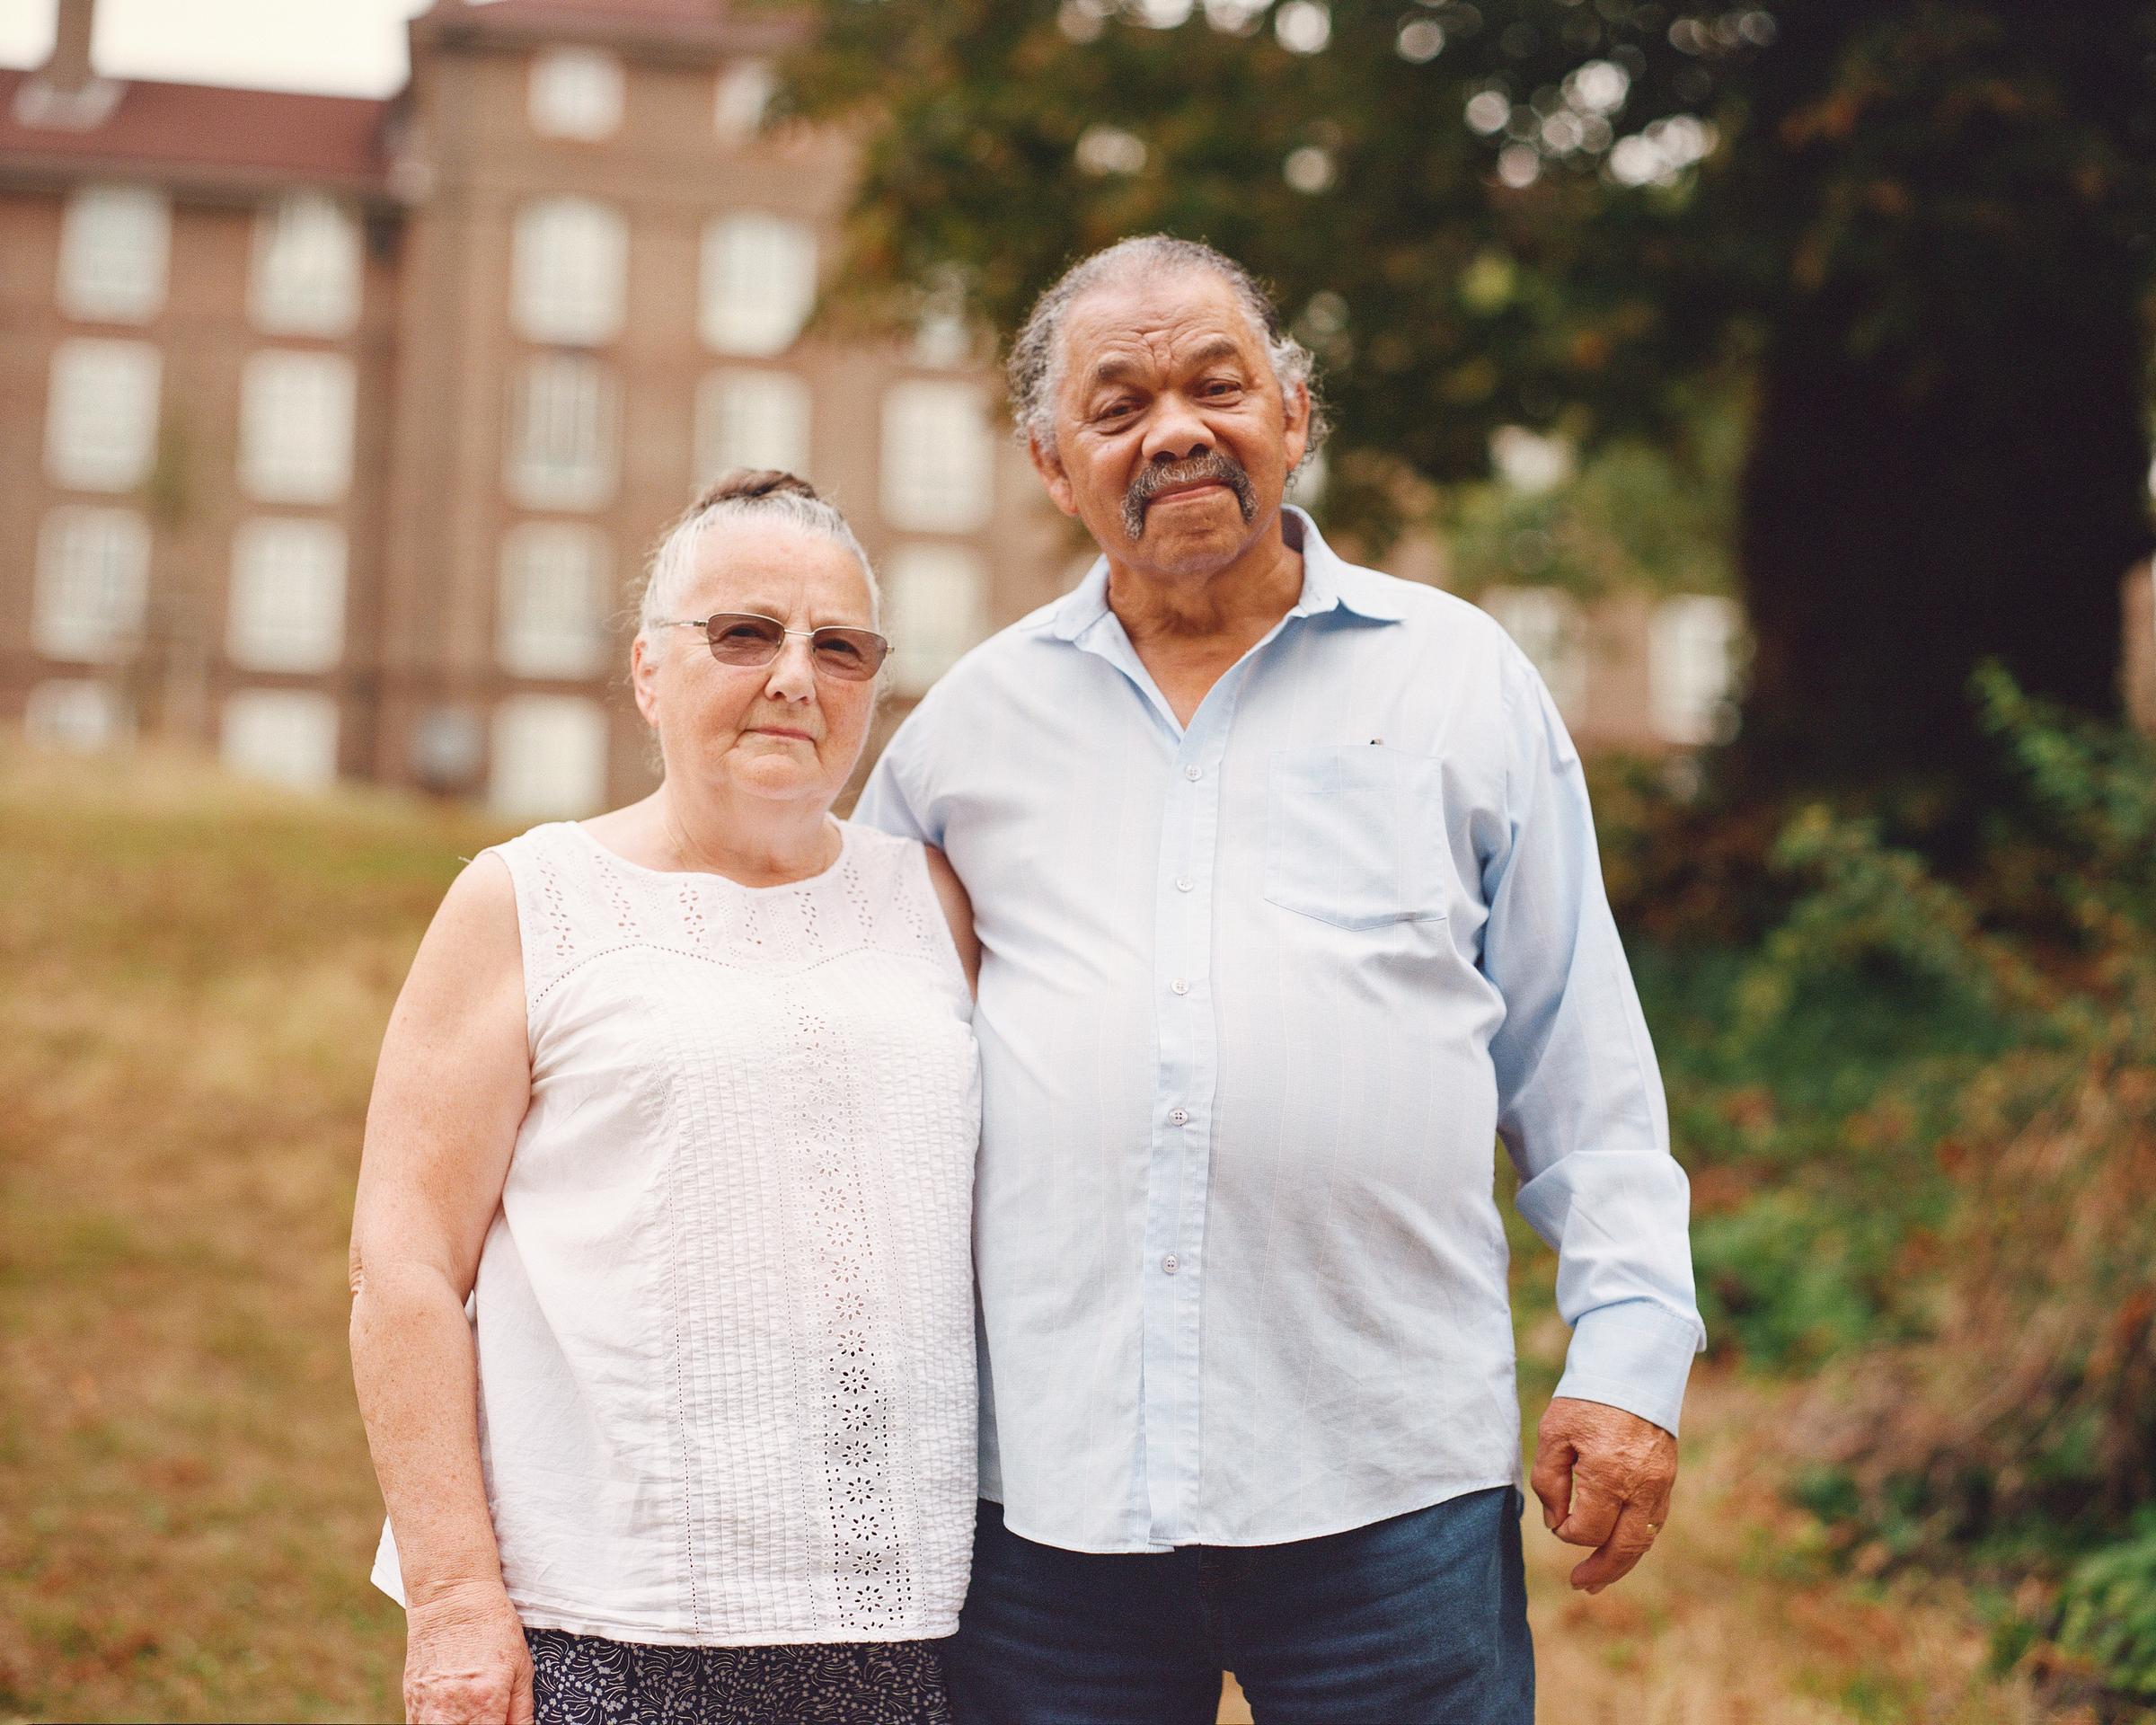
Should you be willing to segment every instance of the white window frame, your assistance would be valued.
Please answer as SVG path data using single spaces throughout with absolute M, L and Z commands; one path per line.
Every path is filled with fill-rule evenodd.
M 894 526 L 914 531 L 964 534 L 985 525 L 994 505 L 994 439 L 979 389 L 971 383 L 941 379 L 911 379 L 894 384 L 883 398 L 880 495 L 883 517 Z
M 539 136 L 594 142 L 609 137 L 620 128 L 625 107 L 626 75 L 623 63 L 615 57 L 596 49 L 565 46 L 540 50 L 532 58 L 527 79 L 527 119 Z
M 269 333 L 333 337 L 349 333 L 357 323 L 362 298 L 363 250 L 359 224 L 350 210 L 321 193 L 294 193 L 261 208 L 255 216 L 250 276 L 250 315 L 256 328 Z
M 694 476 L 698 484 L 736 468 L 774 468 L 800 474 L 811 473 L 812 393 L 806 380 L 792 373 L 770 368 L 729 367 L 709 373 L 699 385 L 695 407 Z
M 49 511 L 40 527 L 33 600 L 32 642 L 48 658 L 88 662 L 110 662 L 127 658 L 139 647 L 146 615 L 151 544 L 150 528 L 142 515 L 122 508 L 69 505 Z
M 714 132 L 722 142 L 738 146 L 754 137 L 761 128 L 777 82 L 772 63 L 760 58 L 731 61 L 720 69 L 715 84 L 713 114 Z
M 309 672 L 327 671 L 339 663 L 343 648 L 347 587 L 347 540 L 342 529 L 331 522 L 288 518 L 260 518 L 243 522 L 234 533 L 227 615 L 226 654 L 234 663 L 252 669 Z
M 626 223 L 618 211 L 592 199 L 564 197 L 532 200 L 518 208 L 512 236 L 511 320 L 520 334 L 534 341 L 594 346 L 613 340 L 622 330 L 625 308 L 628 241 Z
M 505 483 L 512 497 L 526 508 L 551 511 L 595 509 L 613 497 L 618 476 L 619 388 L 611 369 L 589 356 L 553 352 L 529 357 L 511 376 L 505 452 Z
M 56 678 L 42 680 L 28 690 L 22 723 L 26 739 L 41 746 L 88 752 L 123 745 L 131 739 L 135 728 L 132 712 L 120 692 L 103 683 L 89 678 Z
M 1692 594 L 1666 598 L 1657 605 L 1650 620 L 1648 668 L 1651 715 L 1657 733 L 1671 745 L 1695 746 L 1725 739 L 1734 732 L 1735 705 L 1745 644 L 1742 607 L 1727 597 Z
M 815 230 L 808 224 L 765 211 L 738 210 L 715 217 L 705 226 L 701 255 L 699 326 L 703 341 L 715 351 L 746 357 L 771 357 L 793 345 L 815 305 L 818 249 Z
M 357 380 L 351 360 L 340 354 L 280 349 L 259 350 L 249 356 L 243 369 L 239 459 L 240 478 L 246 493 L 256 501 L 316 505 L 338 502 L 347 492 L 351 478 Z
M 493 714 L 488 802 L 495 814 L 524 819 L 589 815 L 602 807 L 605 800 L 612 732 L 607 711 L 601 702 L 578 695 L 532 694 L 508 697 Z
M 600 530 L 579 524 L 549 522 L 523 524 L 504 535 L 499 561 L 497 650 L 501 667 L 513 675 L 534 677 L 588 677 L 604 670 L 608 654 L 607 601 L 611 588 L 611 547 Z
M 71 318 L 138 324 L 150 321 L 163 307 L 167 293 L 171 227 L 170 199 L 151 188 L 119 185 L 88 185 L 72 191 L 63 212 L 57 297 L 60 309 Z
M 140 341 L 75 337 L 56 345 L 50 364 L 46 429 L 46 469 L 53 483 L 67 489 L 110 492 L 131 491 L 148 477 L 155 457 L 163 358 L 155 347 Z
M 1495 618 L 1535 667 L 1560 712 L 1568 718 L 1577 714 L 1586 699 L 1590 668 L 1585 616 L 1575 596 L 1551 586 L 1500 586 L 1484 589 L 1478 603 Z
M 220 755 L 228 771 L 295 791 L 314 792 L 329 788 L 338 776 L 339 712 L 333 695 L 305 689 L 237 689 L 225 699 L 220 729 Z
M 883 572 L 884 630 L 893 644 L 889 661 L 892 687 L 900 694 L 919 695 L 987 632 L 988 574 L 985 560 L 970 548 L 936 544 L 900 544 L 886 560 Z

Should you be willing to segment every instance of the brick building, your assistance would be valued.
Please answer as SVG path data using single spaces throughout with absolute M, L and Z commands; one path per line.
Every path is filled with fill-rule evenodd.
M 808 473 L 846 508 L 885 579 L 897 712 L 967 645 L 1059 591 L 1082 559 L 1000 423 L 990 357 L 962 326 L 929 317 L 907 341 L 804 333 L 852 181 L 850 145 L 836 129 L 760 126 L 774 57 L 794 25 L 709 0 L 439 0 L 411 24 L 411 81 L 387 102 L 102 78 L 90 64 L 91 0 L 60 0 L 55 52 L 43 68 L 0 75 L 0 716 L 48 740 L 97 747 L 149 730 L 214 747 L 236 769 L 304 787 L 347 775 L 486 798 L 507 817 L 585 811 L 649 784 L 645 733 L 625 693 L 624 597 L 653 536 L 703 477 L 735 464 L 786 465 Z M 1521 586 L 1479 595 L 1541 665 L 1584 747 L 1657 749 L 1705 742 L 1726 727 L 1740 619 L 1726 599 L 1621 595 L 1586 610 L 1555 589 Z M 1425 543 L 1386 561 L 1402 573 L 1443 581 L 1442 550 Z
M 962 329 L 929 321 L 906 343 L 803 335 L 851 181 L 847 142 L 833 130 L 758 127 L 783 21 L 729 15 L 714 0 L 442 0 L 412 23 L 411 83 L 387 102 L 99 78 L 89 63 L 91 0 L 63 0 L 53 58 L 37 72 L 0 72 L 0 712 L 40 737 L 91 745 L 150 729 L 212 744 L 237 768 L 301 786 L 349 775 L 483 795 L 509 816 L 586 810 L 649 783 L 642 728 L 624 694 L 623 595 L 651 539 L 703 476 L 738 464 L 794 466 L 839 499 L 884 574 L 897 694 L 917 693 L 963 647 L 1058 590 L 1072 556 L 1021 456 L 997 429 L 995 383 Z

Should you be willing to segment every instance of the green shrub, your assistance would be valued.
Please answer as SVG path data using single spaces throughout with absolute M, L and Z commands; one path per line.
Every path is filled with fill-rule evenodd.
M 2156 1700 L 2156 1515 L 2143 1514 L 2133 1538 L 2097 1552 L 2078 1563 L 2069 1574 L 2062 1597 L 2058 1641 L 2066 1651 L 2092 1662 L 2111 1686 L 2136 1697 Z
M 1782 850 L 1818 882 L 1746 975 L 1731 1036 L 1758 1038 L 1806 987 L 1867 964 L 1925 985 L 1948 1022 L 2000 1033 L 1922 1133 L 1943 1180 L 1941 1209 L 1903 1256 L 1910 1275 L 1886 1296 L 1907 1333 L 1851 1355 L 1817 1397 L 1809 1447 L 1818 1480 L 1836 1479 L 1838 1508 L 1899 1555 L 1978 1560 L 1997 1573 L 2065 1580 L 2057 1614 L 2039 1606 L 2000 1639 L 2017 1649 L 2039 1624 L 2117 1693 L 2156 1696 L 2156 759 L 2145 740 L 2050 713 L 1990 671 L 1977 681 L 1986 721 L 2025 783 L 2028 801 L 2010 840 L 2011 916 L 1989 922 L 1976 911 L 1992 882 L 1949 887 L 1861 828 L 1815 815 L 1793 828 Z M 1889 1092 L 1925 1066 L 1918 1059 L 1889 1081 Z

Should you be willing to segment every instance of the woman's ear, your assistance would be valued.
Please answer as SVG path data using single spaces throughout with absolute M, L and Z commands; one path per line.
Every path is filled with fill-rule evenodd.
M 632 643 L 632 686 L 638 708 L 645 721 L 656 730 L 658 723 L 658 695 L 657 692 L 658 659 L 649 636 L 641 630 Z

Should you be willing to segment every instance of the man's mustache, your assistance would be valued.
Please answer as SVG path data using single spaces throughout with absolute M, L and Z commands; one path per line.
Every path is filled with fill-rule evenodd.
M 1233 492 L 1245 524 L 1254 518 L 1256 504 L 1255 491 L 1245 469 L 1234 457 L 1222 451 L 1209 450 L 1180 462 L 1152 464 L 1142 469 L 1130 484 L 1123 506 L 1123 523 L 1129 539 L 1141 538 L 1151 500 L 1162 490 L 1205 482 L 1221 482 Z

